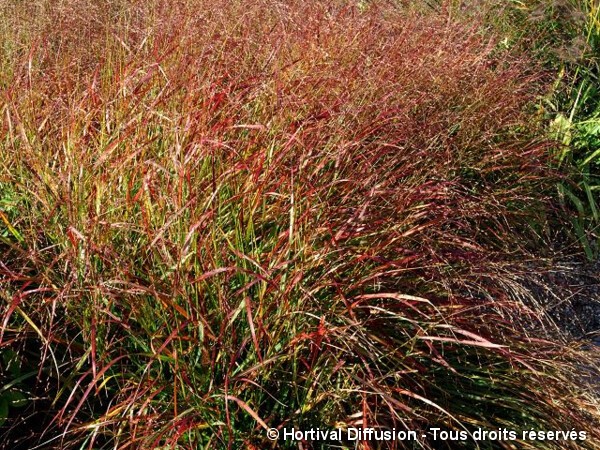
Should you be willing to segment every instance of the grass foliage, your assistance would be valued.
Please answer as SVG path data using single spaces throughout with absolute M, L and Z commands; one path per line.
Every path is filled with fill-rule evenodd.
M 540 138 L 543 131 L 531 117 L 531 104 L 547 89 L 546 76 L 522 51 L 512 51 L 476 17 L 409 11 L 392 3 L 254 1 L 250 2 L 62 0 L 55 5 L 40 0 L 0 5 L 0 224 L 0 350 L 4 363 L 0 371 L 0 439 L 14 448 L 298 448 L 299 443 L 269 442 L 263 428 L 361 427 L 405 428 L 586 430 L 586 442 L 560 442 L 560 448 L 592 448 L 599 436 L 597 399 L 573 373 L 589 357 L 544 335 L 545 317 L 518 279 L 535 266 L 532 252 L 545 225 L 549 191 L 557 179 L 548 168 L 550 143 Z M 555 442 L 523 441 L 518 448 L 554 448 Z M 474 448 L 473 441 L 447 444 L 452 448 Z M 441 448 L 429 438 L 418 444 L 425 448 Z M 514 443 L 483 443 L 482 447 L 511 447 Z M 411 443 L 394 442 L 389 448 L 411 447 Z M 304 443 L 303 449 L 328 444 Z

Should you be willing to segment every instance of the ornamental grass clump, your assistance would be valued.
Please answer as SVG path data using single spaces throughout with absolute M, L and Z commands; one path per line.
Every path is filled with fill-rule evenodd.
M 554 180 L 547 169 L 547 145 L 539 136 L 529 105 L 544 86 L 544 77 L 526 57 L 503 50 L 481 24 L 437 14 L 418 14 L 387 3 L 257 1 L 216 4 L 202 0 L 93 2 L 69 0 L 52 9 L 41 1 L 2 7 L 0 202 L 2 210 L 0 281 L 1 308 L 0 351 L 4 360 L 0 396 L 9 393 L 0 440 L 13 448 L 327 448 L 340 442 L 269 441 L 265 430 L 365 427 L 419 431 L 419 442 L 384 442 L 388 448 L 441 448 L 429 430 L 577 430 L 587 433 L 587 441 L 561 441 L 562 448 L 592 447 L 599 434 L 597 398 L 584 382 L 573 375 L 574 368 L 594 369 L 583 354 L 554 340 L 544 314 L 520 280 L 525 269 L 536 270 L 534 250 L 542 240 L 547 203 L 544 193 Z M 535 449 L 552 443 L 528 440 L 514 445 Z M 470 436 L 468 441 L 443 443 L 451 448 L 476 446 Z

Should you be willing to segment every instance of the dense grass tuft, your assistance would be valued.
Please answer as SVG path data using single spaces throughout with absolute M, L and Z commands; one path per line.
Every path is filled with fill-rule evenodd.
M 536 270 L 535 250 L 544 231 L 548 190 L 556 180 L 549 169 L 548 148 L 531 113 L 531 102 L 547 88 L 544 73 L 522 54 L 508 49 L 475 18 L 463 21 L 454 14 L 413 12 L 384 2 L 226 2 L 223 6 L 200 0 L 143 2 L 67 0 L 55 8 L 42 1 L 2 6 L 0 205 L 2 209 L 0 284 L 1 305 L 0 351 L 5 361 L 0 391 L 13 393 L 1 438 L 15 448 L 296 448 L 298 443 L 271 443 L 262 428 L 386 427 L 407 430 L 497 428 L 587 431 L 587 442 L 561 442 L 562 448 L 592 447 L 599 436 L 597 399 L 581 380 L 573 379 L 574 368 L 588 367 L 585 354 L 550 339 L 544 314 L 520 281 L 525 270 Z M 542 448 L 547 442 L 518 442 L 519 448 Z M 440 448 L 430 437 L 420 442 L 424 448 Z M 448 446 L 474 447 L 473 441 Z

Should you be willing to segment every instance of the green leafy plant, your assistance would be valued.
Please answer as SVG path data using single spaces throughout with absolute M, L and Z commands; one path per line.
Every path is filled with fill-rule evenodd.
M 599 245 L 598 229 L 600 225 L 599 206 L 600 174 L 599 169 L 600 159 L 600 92 L 598 88 L 600 71 L 598 56 L 600 41 L 600 6 L 594 0 L 572 0 L 537 5 L 530 13 L 539 14 L 538 22 L 546 26 L 547 30 L 542 41 L 551 40 L 555 43 L 549 47 L 543 47 L 547 59 L 553 63 L 552 67 L 557 75 L 556 83 L 546 103 L 547 112 L 551 119 L 550 134 L 559 144 L 558 153 L 558 166 L 566 175 L 566 179 L 558 184 L 559 195 L 564 206 L 574 212 L 570 218 L 577 236 L 589 260 L 598 257 Z
M 24 407 L 27 403 L 27 397 L 21 390 L 21 382 L 35 374 L 22 374 L 18 362 L 18 355 L 13 351 L 9 349 L 0 352 L 0 357 L 2 361 L 2 378 L 8 382 L 0 387 L 0 427 L 5 423 L 11 412 L 11 409 Z
M 552 131 L 563 145 L 559 161 L 566 170 L 573 170 L 572 183 L 561 183 L 560 190 L 566 201 L 575 207 L 577 216 L 572 219 L 575 229 L 588 257 L 592 259 L 598 255 L 600 238 L 597 231 L 600 224 L 599 206 L 600 174 L 600 92 L 598 88 L 600 69 L 597 58 L 600 41 L 600 8 L 596 2 L 582 2 L 579 6 L 586 19 L 586 26 L 582 29 L 579 38 L 585 43 L 575 60 L 565 62 L 560 78 L 565 80 L 565 85 L 558 89 L 555 110 L 559 111 L 553 123 Z

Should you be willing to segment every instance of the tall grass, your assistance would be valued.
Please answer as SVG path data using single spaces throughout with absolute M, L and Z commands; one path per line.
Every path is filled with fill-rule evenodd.
M 557 180 L 548 170 L 548 146 L 526 108 L 544 89 L 544 76 L 526 56 L 508 50 L 478 22 L 413 12 L 385 3 L 239 1 L 218 5 L 200 0 L 162 2 L 64 0 L 55 7 L 41 1 L 3 6 L 1 94 L 2 136 L 0 159 L 2 320 L 0 346 L 4 362 L 0 392 L 8 409 L 1 439 L 13 448 L 297 448 L 299 443 L 268 441 L 264 428 L 389 427 L 399 429 L 575 429 L 589 432 L 587 442 L 561 442 L 562 448 L 594 447 L 599 434 L 597 399 L 573 373 L 588 357 L 543 335 L 544 315 L 524 300 L 533 296 L 517 283 L 525 267 L 536 269 L 534 253 L 548 200 L 541 194 Z M 519 448 L 542 448 L 549 443 L 522 441 Z M 440 448 L 429 436 L 419 444 L 425 448 Z M 447 444 L 472 448 L 473 441 Z M 304 442 L 303 448 L 333 445 Z

